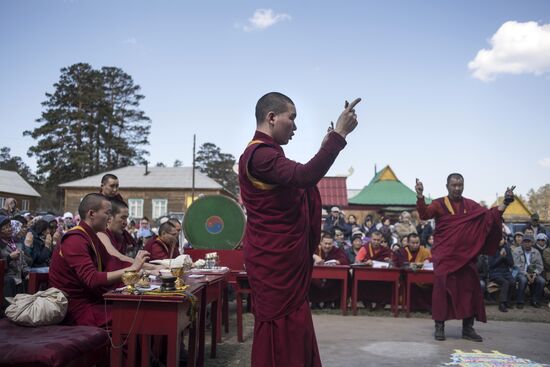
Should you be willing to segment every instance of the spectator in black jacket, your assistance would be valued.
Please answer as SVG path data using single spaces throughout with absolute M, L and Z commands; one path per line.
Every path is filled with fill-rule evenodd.
M 333 233 L 334 227 L 338 227 L 343 230 L 347 229 L 347 224 L 343 215 L 338 207 L 335 206 L 331 208 L 331 213 L 325 220 L 324 226 L 323 227 L 323 231 L 330 233 Z
M 511 300 L 515 289 L 515 282 L 511 271 L 514 265 L 514 261 L 511 249 L 508 244 L 507 244 L 503 234 L 503 238 L 500 243 L 499 249 L 495 255 L 489 257 L 489 280 L 498 284 L 501 285 L 499 299 L 499 311 L 503 312 L 507 312 L 508 308 L 512 308 Z
M 485 298 L 486 292 L 486 288 L 489 269 L 488 262 L 488 256 L 486 255 L 479 255 L 477 258 L 477 268 L 480 280 L 480 284 L 482 292 Z

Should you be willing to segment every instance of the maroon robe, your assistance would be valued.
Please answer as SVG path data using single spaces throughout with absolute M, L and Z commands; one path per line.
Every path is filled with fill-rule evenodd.
M 70 230 L 63 236 L 60 244 L 54 249 L 49 270 L 49 282 L 51 286 L 60 289 L 68 296 L 68 310 L 64 322 L 70 324 L 94 326 L 102 326 L 110 323 L 111 318 L 108 306 L 106 313 L 102 294 L 118 286 L 114 284 L 109 284 L 107 280 L 107 272 L 127 268 L 130 264 L 108 254 L 95 232 L 82 220 L 79 225 Z
M 280 145 L 267 135 L 257 131 L 253 139 L 239 159 L 239 180 L 242 200 L 247 212 L 247 221 L 243 245 L 245 262 L 252 292 L 253 312 L 255 316 L 252 366 L 320 366 L 321 364 L 307 297 L 312 273 L 312 256 L 320 241 L 321 217 L 321 198 L 316 185 L 326 173 L 345 144 L 345 140 L 335 132 L 330 133 L 317 154 L 305 165 L 287 159 Z
M 309 292 L 309 298 L 310 302 L 318 303 L 319 302 L 333 302 L 339 300 L 341 293 L 342 282 L 340 280 L 332 279 L 312 279 Z M 340 265 L 349 265 L 349 261 L 343 250 L 334 246 L 327 255 L 320 247 L 317 253 L 324 261 L 335 260 L 339 261 Z
M 172 258 L 173 259 L 179 256 L 180 254 L 177 243 L 172 250 L 170 246 L 161 241 L 159 236 L 152 241 L 148 241 L 144 248 L 144 249 L 150 253 L 150 260 L 148 261 L 157 260 L 168 259 Z
M 497 251 L 502 234 L 502 224 L 501 213 L 496 207 L 489 210 L 466 198 L 455 202 L 446 197 L 435 199 L 428 207 L 423 199 L 417 199 L 417 208 L 420 218 L 424 220 L 435 218 L 436 226 L 434 233 L 434 245 L 432 249 L 432 256 L 434 264 L 434 282 L 432 298 L 432 318 L 437 321 L 443 321 L 451 319 L 463 319 L 475 316 L 478 321 L 486 322 L 485 308 L 476 265 L 476 258 L 481 253 L 492 255 Z
M 105 233 L 109 238 L 113 246 L 119 252 L 125 256 L 128 250 L 129 249 L 134 247 L 138 245 L 137 244 L 132 236 L 129 232 L 124 229 L 121 235 L 115 233 L 108 229 L 106 229 Z

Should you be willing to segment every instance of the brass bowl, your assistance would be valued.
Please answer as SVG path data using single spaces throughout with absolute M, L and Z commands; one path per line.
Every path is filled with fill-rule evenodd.
M 172 275 L 176 277 L 175 285 L 177 289 L 179 289 L 183 288 L 185 284 L 184 283 L 182 279 L 182 277 L 184 273 L 184 268 L 182 267 L 173 267 L 169 270 L 171 270 Z
M 126 286 L 127 291 L 130 292 L 134 292 L 135 290 L 135 284 L 140 280 L 140 276 L 139 275 L 136 271 L 132 270 L 126 270 L 122 275 L 122 281 Z

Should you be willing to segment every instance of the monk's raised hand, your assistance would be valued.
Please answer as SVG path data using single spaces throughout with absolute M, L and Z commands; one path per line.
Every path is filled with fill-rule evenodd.
M 511 186 L 513 187 L 508 187 L 505 193 L 504 200 L 504 204 L 507 205 L 508 205 L 514 201 L 515 199 L 513 190 L 514 190 L 516 186 Z
M 415 190 L 417 194 L 418 197 L 422 197 L 423 195 L 423 190 L 424 190 L 422 182 L 417 178 L 416 179 Z
M 336 132 L 345 138 L 347 135 L 355 129 L 358 123 L 357 118 L 354 107 L 361 101 L 361 98 L 358 98 L 351 102 L 352 103 L 345 102 L 345 108 L 339 117 L 336 123 L 334 130 Z

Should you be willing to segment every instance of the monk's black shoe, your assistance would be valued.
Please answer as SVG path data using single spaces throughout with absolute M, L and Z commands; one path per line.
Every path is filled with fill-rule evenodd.
M 435 340 L 439 341 L 443 341 L 446 339 L 445 335 L 444 326 L 444 322 L 440 321 L 435 321 L 435 331 L 434 336 Z
M 500 312 L 508 312 L 508 310 L 505 304 L 504 303 L 500 303 L 498 308 Z
M 482 342 L 483 340 L 481 336 L 475 332 L 474 328 L 473 327 L 474 319 L 472 316 L 471 318 L 463 319 L 462 338 L 468 340 L 478 342 Z

